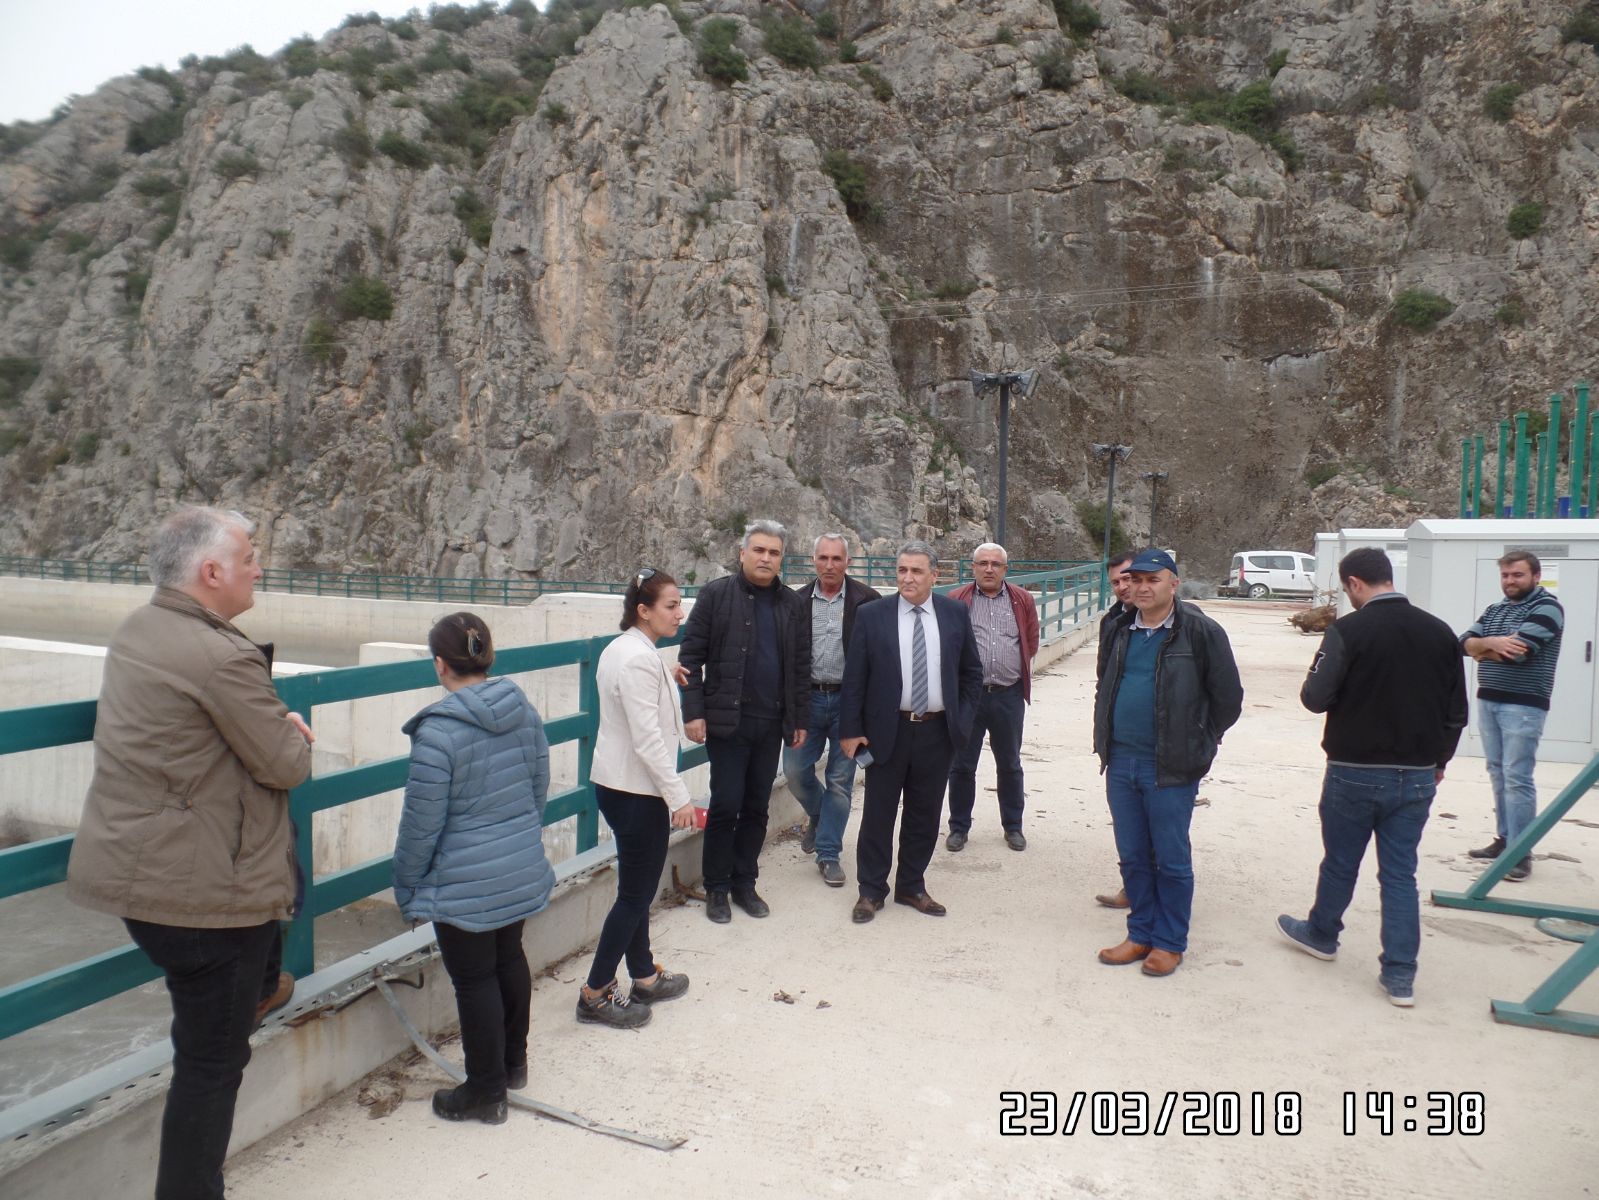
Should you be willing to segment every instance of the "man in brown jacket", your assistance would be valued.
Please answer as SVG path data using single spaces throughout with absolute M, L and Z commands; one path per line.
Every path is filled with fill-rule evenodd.
M 298 888 L 286 793 L 311 773 L 310 730 L 279 699 L 271 681 L 270 648 L 253 645 L 230 621 L 253 605 L 253 587 L 261 573 L 250 538 L 254 525 L 240 515 L 207 508 L 184 508 L 163 522 L 152 542 L 148 564 L 157 589 L 150 603 L 125 619 L 108 648 L 95 728 L 95 770 L 68 866 L 68 893 L 77 904 L 122 917 L 133 940 L 164 973 L 173 1006 L 173 1073 L 164 1113 L 155 1195 L 158 1200 L 223 1197 L 222 1173 L 237 1096 L 259 1010 L 287 1000 L 294 981 L 267 966 L 279 952 L 278 922 L 294 915 Z

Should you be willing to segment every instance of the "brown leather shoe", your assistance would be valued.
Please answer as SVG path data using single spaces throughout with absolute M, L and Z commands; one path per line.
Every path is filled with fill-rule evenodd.
M 1184 959 L 1182 954 L 1157 948 L 1149 951 L 1141 969 L 1144 974 L 1155 977 L 1165 977 L 1173 973 Z
M 851 918 L 853 922 L 862 924 L 870 922 L 878 911 L 883 907 L 883 901 L 879 899 L 872 899 L 865 896 L 860 896 L 853 908 Z
M 932 916 L 941 916 L 946 915 L 947 909 L 925 892 L 916 893 L 896 893 L 893 898 L 896 903 L 909 906 L 921 913 Z
M 1100 962 L 1109 965 L 1129 965 L 1150 955 L 1152 951 L 1150 946 L 1125 940 L 1115 947 L 1100 950 L 1097 956 Z
M 292 997 L 295 985 L 294 977 L 286 972 L 279 972 L 277 986 L 272 995 L 261 1000 L 258 1004 L 255 1017 L 258 1026 L 267 1016 L 288 1004 Z
M 1099 905 L 1112 909 L 1126 909 L 1130 907 L 1130 903 L 1123 888 L 1113 895 L 1109 894 L 1096 894 L 1094 898 Z

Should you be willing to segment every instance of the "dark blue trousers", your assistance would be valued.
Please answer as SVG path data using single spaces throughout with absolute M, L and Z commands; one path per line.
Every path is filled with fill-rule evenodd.
M 1022 694 L 1022 684 L 1018 683 L 996 691 L 984 691 L 979 702 L 970 736 L 956 751 L 948 782 L 949 830 L 969 832 L 975 802 L 976 774 L 986 734 L 995 761 L 999 807 L 1002 827 L 1005 831 L 1021 831 L 1025 800 L 1021 750 L 1026 706 Z

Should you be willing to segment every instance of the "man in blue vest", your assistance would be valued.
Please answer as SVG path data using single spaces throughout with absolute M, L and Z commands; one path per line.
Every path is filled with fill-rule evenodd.
M 1100 962 L 1119 966 L 1141 961 L 1144 974 L 1163 978 L 1176 970 L 1186 952 L 1194 884 L 1188 831 L 1198 784 L 1211 767 L 1221 737 L 1241 716 L 1243 692 L 1229 642 L 1221 626 L 1193 605 L 1177 600 L 1179 582 L 1175 560 L 1162 549 L 1141 551 L 1128 566 L 1133 617 L 1114 625 L 1114 641 L 1100 656 L 1094 732 L 1095 749 L 1104 769 L 1124 887 L 1129 903 L 1126 938 L 1119 945 L 1099 951 Z

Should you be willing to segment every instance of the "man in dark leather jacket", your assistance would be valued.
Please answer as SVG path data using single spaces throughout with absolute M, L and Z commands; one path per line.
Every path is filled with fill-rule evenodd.
M 783 744 L 802 747 L 810 717 L 811 627 L 807 604 L 778 579 L 786 540 L 784 527 L 773 521 L 756 521 L 745 530 L 738 573 L 709 582 L 701 589 L 689 616 L 679 658 L 685 732 L 691 740 L 705 743 L 710 765 L 710 802 L 703 847 L 703 869 L 708 918 L 719 924 L 731 921 L 730 899 L 753 917 L 767 917 L 770 908 L 755 890 L 759 856 L 766 834 L 770 796 Z
M 1124 887 L 1130 904 L 1125 941 L 1098 953 L 1101 962 L 1121 966 L 1142 960 L 1144 974 L 1163 977 L 1175 971 L 1185 952 L 1194 889 L 1188 830 L 1198 783 L 1209 770 L 1221 737 L 1240 717 L 1243 692 L 1229 642 L 1221 626 L 1192 605 L 1177 601 L 1176 562 L 1163 550 L 1145 550 L 1128 566 L 1134 614 L 1115 623 L 1112 637 L 1100 647 L 1094 742 L 1105 773 Z

